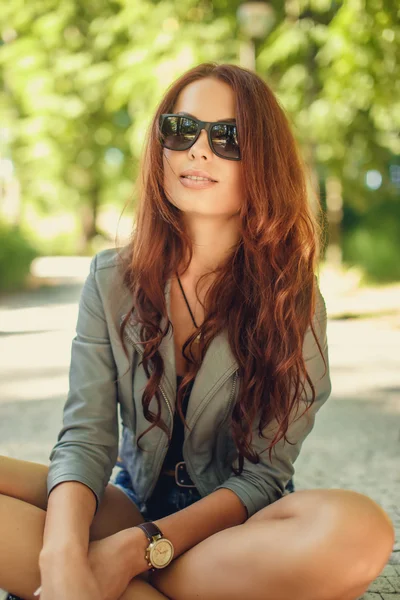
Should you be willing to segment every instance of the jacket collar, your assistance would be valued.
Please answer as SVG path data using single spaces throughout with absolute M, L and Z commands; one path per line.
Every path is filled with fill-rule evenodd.
M 215 392 L 239 367 L 229 345 L 227 331 L 223 330 L 211 341 L 193 385 L 187 413 L 187 422 L 190 423 L 191 417 L 196 411 L 200 404 L 207 399 L 210 394 Z M 175 403 L 177 388 L 177 379 L 173 333 L 171 328 L 169 333 L 164 337 L 160 345 L 159 350 L 164 362 L 164 374 L 161 385 L 174 409 Z M 140 342 L 140 324 L 135 323 L 132 314 L 126 325 L 126 336 L 135 344 L 135 348 L 142 356 L 144 347 Z M 171 321 L 170 296 L 172 277 L 166 282 L 165 291 L 168 317 Z M 167 327 L 167 321 L 164 317 L 161 322 L 161 330 Z M 121 322 L 126 313 L 120 317 Z

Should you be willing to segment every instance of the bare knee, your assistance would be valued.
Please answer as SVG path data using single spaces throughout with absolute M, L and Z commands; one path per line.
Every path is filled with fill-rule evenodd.
M 366 588 L 380 574 L 388 560 L 393 547 L 395 536 L 393 524 L 384 510 L 369 497 L 354 491 L 340 489 L 301 490 L 284 497 L 273 504 L 261 510 L 246 522 L 274 519 L 284 519 L 291 518 L 296 525 L 294 529 L 296 538 L 289 543 L 298 548 L 301 559 L 298 564 L 299 576 L 304 577 L 310 582 L 310 589 L 318 590 L 326 587 L 327 578 L 335 584 L 335 589 L 327 592 L 344 598 L 348 596 L 350 590 Z
M 382 507 L 371 498 L 358 492 L 347 490 L 329 490 L 332 494 L 333 509 L 332 513 L 336 515 L 336 528 L 341 530 L 341 539 L 346 540 L 345 552 L 352 553 L 356 564 L 359 564 L 360 572 L 366 577 L 367 581 L 372 581 L 381 573 L 391 554 L 395 540 L 395 532 L 393 524 L 389 517 Z
M 11 497 L 16 498 L 33 505 L 43 510 L 47 509 L 47 486 L 48 466 L 38 463 L 4 456 L 0 456 L 0 493 Z
M 374 500 L 367 496 L 351 490 L 335 489 L 327 490 L 309 490 L 308 496 L 304 496 L 304 514 L 310 526 L 314 525 L 316 545 L 320 547 L 321 559 L 326 558 L 337 578 L 338 584 L 342 586 L 343 592 L 359 585 L 367 585 L 375 579 L 381 573 L 389 558 L 393 548 L 395 537 L 394 527 L 388 515 Z

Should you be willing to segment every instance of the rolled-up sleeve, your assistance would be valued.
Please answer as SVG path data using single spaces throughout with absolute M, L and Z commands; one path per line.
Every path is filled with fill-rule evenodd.
M 72 341 L 68 396 L 63 411 L 63 426 L 58 435 L 57 441 L 50 454 L 50 463 L 47 481 L 47 496 L 58 483 L 69 481 L 78 481 L 89 487 L 96 496 L 96 514 L 118 454 L 118 424 L 117 401 L 117 371 L 110 343 L 108 329 L 102 303 L 96 281 L 96 255 L 91 261 L 89 274 L 86 280 L 81 294 L 76 329 L 76 335 Z
M 245 458 L 243 471 L 241 475 L 232 474 L 226 481 L 214 489 L 225 488 L 231 489 L 239 497 L 246 508 L 249 517 L 264 507 L 276 501 L 284 495 L 286 486 L 294 473 L 293 465 L 299 454 L 304 440 L 313 429 L 317 412 L 330 396 L 331 386 L 328 351 L 327 330 L 327 313 L 324 299 L 317 283 L 316 290 L 316 306 L 313 319 L 313 324 L 326 364 L 326 369 L 310 326 L 306 332 L 303 345 L 303 354 L 307 371 L 315 388 L 315 400 L 307 412 L 303 414 L 312 399 L 312 390 L 308 382 L 304 382 L 305 390 L 301 397 L 300 406 L 290 420 L 289 427 L 286 435 L 290 444 L 282 438 L 272 449 L 271 455 L 272 461 L 269 460 L 269 451 L 265 450 L 274 437 L 279 428 L 276 420 L 271 421 L 263 431 L 266 440 L 258 435 L 258 422 L 254 423 L 252 447 L 260 454 L 260 462 L 255 465 Z

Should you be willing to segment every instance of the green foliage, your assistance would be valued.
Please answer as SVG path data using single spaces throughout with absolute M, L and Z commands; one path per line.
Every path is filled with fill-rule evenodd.
M 349 265 L 359 265 L 364 269 L 366 281 L 372 283 L 383 283 L 400 280 L 400 203 L 396 202 L 392 203 L 381 200 L 380 204 L 374 207 L 365 215 L 357 218 L 352 211 L 347 210 L 346 221 L 348 228 L 344 233 L 342 246 L 343 252 L 343 262 Z
M 323 167 L 327 175 L 337 175 L 341 180 L 347 203 L 364 201 L 367 208 L 366 191 L 363 175 L 367 169 L 379 169 L 384 176 L 382 193 L 390 193 L 390 183 L 387 173 L 388 164 L 393 156 L 400 153 L 400 140 L 398 133 L 400 126 L 400 62 L 398 58 L 400 42 L 400 24 L 398 3 L 387 0 L 376 0 L 367 3 L 348 0 L 329 2 L 305 0 L 286 6 L 292 13 L 281 20 L 259 50 L 258 67 L 272 85 L 283 105 L 290 114 L 298 137 L 304 145 L 312 148 L 312 157 L 316 164 Z
M 365 281 L 372 283 L 384 283 L 400 280 L 400 263 L 398 258 L 400 254 L 400 238 L 389 235 L 385 232 L 376 228 L 372 229 L 364 226 L 360 226 L 353 232 L 345 236 L 343 244 L 343 263 L 350 265 L 357 265 L 363 268 L 365 275 Z
M 0 248 L 0 290 L 5 291 L 9 291 L 23 288 L 26 277 L 29 273 L 31 262 L 39 254 L 36 248 L 33 247 L 24 234 L 18 227 L 12 227 L 0 222 L 0 237 L 1 241 Z
M 49 238 L 41 237 L 37 235 L 28 236 L 34 243 L 40 256 L 69 256 L 77 254 L 78 236 L 73 232 L 69 232 L 67 233 L 58 233 L 53 236 L 55 237 Z

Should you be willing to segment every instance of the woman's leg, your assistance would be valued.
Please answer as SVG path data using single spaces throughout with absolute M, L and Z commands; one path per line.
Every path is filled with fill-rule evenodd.
M 41 549 L 47 504 L 47 481 L 48 467 L 41 464 L 0 456 L 0 587 L 27 600 L 38 600 L 32 593 L 40 584 L 38 560 Z M 103 538 L 144 521 L 140 512 L 121 490 L 112 485 L 108 485 L 98 511 L 93 520 L 90 530 L 90 541 Z M 123 600 L 128 600 L 134 585 L 141 585 L 140 597 L 144 600 L 166 597 L 155 590 L 141 578 L 141 584 L 131 583 L 132 588 L 127 590 Z M 143 593 L 147 588 L 147 596 Z
M 130 583 L 124 593 L 119 600 L 166 600 L 166 596 L 157 590 L 151 585 L 139 577 L 135 577 Z
M 245 596 L 251 600 L 287 600 L 354 600 L 364 592 L 385 566 L 393 546 L 394 536 L 393 527 L 385 512 L 368 497 L 347 490 L 308 490 L 291 494 L 260 511 L 242 525 L 217 533 L 180 556 L 167 569 L 155 573 L 151 582 L 161 593 L 174 600 L 216 600 L 241 598 Z M 47 466 L 0 456 L 0 586 L 29 600 L 38 600 L 31 594 L 39 584 L 38 557 L 45 518 Z M 134 504 L 119 490 L 109 484 L 90 531 L 97 539 L 133 525 L 143 519 Z M 128 593 L 133 592 L 127 588 L 125 600 L 130 600 Z
M 330 489 L 299 491 L 284 497 L 255 514 L 243 524 L 222 531 L 208 538 L 177 558 L 164 570 L 155 572 L 151 579 L 152 585 L 173 600 L 238 600 L 244 598 L 251 600 L 353 600 L 360 597 L 383 569 L 393 548 L 394 532 L 392 523 L 381 507 L 368 497 L 348 490 Z

